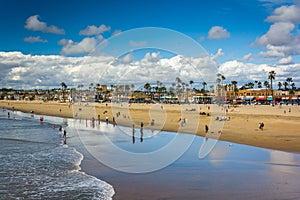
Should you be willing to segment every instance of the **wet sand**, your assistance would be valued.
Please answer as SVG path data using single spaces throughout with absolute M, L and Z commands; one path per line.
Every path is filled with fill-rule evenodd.
M 139 134 L 137 134 L 136 142 L 132 144 L 130 135 L 126 138 L 119 128 L 104 124 L 98 125 L 102 128 L 95 127 L 87 132 L 81 132 L 81 141 L 73 141 L 80 137 L 72 137 L 72 143 L 85 157 L 83 163 L 81 164 L 82 170 L 107 182 L 114 186 L 115 192 L 114 200 L 130 199 L 131 200 L 147 200 L 158 199 L 175 200 L 204 199 L 221 200 L 242 199 L 246 200 L 261 199 L 271 200 L 276 199 L 295 199 L 299 197 L 300 154 L 277 151 L 219 141 L 215 147 L 209 155 L 202 159 L 198 157 L 199 148 L 204 140 L 202 137 L 195 137 L 192 144 L 186 152 L 177 160 L 166 167 L 153 172 L 137 174 L 121 172 L 105 165 L 108 163 L 99 162 L 95 157 L 98 153 L 91 151 L 97 143 L 97 141 L 101 142 L 101 136 L 105 132 L 109 135 L 113 135 L 111 141 L 118 146 L 121 145 L 125 149 L 129 149 L 134 152 L 141 152 L 148 148 L 148 146 L 159 148 L 164 141 L 170 141 L 175 133 L 161 132 L 154 138 L 145 139 L 141 144 L 138 139 Z M 127 157 L 119 158 L 119 167 L 126 165 L 135 165 L 135 163 L 128 162 Z M 100 143 L 97 152 L 107 152 L 107 145 Z M 156 157 L 155 162 L 160 164 L 161 157 Z M 193 137 L 189 133 L 187 136 Z
M 209 131 L 206 135 L 204 126 L 209 124 L 215 120 L 211 116 L 203 115 L 199 115 L 199 112 L 211 113 L 210 105 L 197 105 L 193 104 L 184 106 L 176 105 L 140 104 L 115 104 L 83 103 L 80 105 L 71 105 L 67 103 L 44 102 L 6 101 L 0 101 L 0 107 L 19 110 L 25 112 L 33 111 L 38 114 L 63 117 L 89 119 L 93 117 L 97 120 L 99 114 L 103 122 L 107 116 L 110 123 L 113 123 L 113 116 L 117 125 L 131 126 L 135 123 L 135 127 L 139 127 L 142 121 L 145 128 L 155 129 L 176 132 L 185 132 L 213 138 L 219 135 Z M 230 120 L 225 122 L 221 135 L 219 139 L 236 143 L 291 152 L 300 152 L 300 132 L 298 128 L 300 121 L 300 106 L 274 106 L 276 107 L 261 105 L 249 105 L 245 106 L 230 107 L 225 117 L 230 117 Z M 188 124 L 195 123 L 194 126 L 197 130 L 182 129 L 180 125 L 180 119 L 184 117 Z M 264 122 L 265 126 L 261 131 L 258 127 L 259 122 Z M 150 125 L 152 119 L 156 120 L 154 126 Z M 121 114 L 117 117 L 117 113 Z

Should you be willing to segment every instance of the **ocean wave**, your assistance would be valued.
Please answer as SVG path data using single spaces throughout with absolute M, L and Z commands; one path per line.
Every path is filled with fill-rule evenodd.
M 112 186 L 105 182 L 87 174 L 81 171 L 80 164 L 83 159 L 83 155 L 74 148 L 58 143 L 61 139 L 54 128 L 45 128 L 49 126 L 35 126 L 36 119 L 27 118 L 25 113 L 17 114 L 24 120 L 20 121 L 8 120 L 0 124 L 0 130 L 4 127 L 14 127 L 16 128 L 8 131 L 2 131 L 0 135 L 0 199 L 98 199 L 102 200 L 107 199 L 111 199 L 114 194 L 114 190 Z M 64 119 L 50 118 L 44 123 L 62 123 Z M 0 119 L 3 120 L 4 113 Z M 27 129 L 22 129 L 25 125 Z

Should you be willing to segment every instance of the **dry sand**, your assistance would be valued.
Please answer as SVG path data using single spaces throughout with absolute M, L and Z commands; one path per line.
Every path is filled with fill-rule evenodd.
M 33 111 L 37 114 L 65 117 L 71 118 L 75 117 L 77 118 L 90 119 L 93 117 L 97 120 L 99 114 L 103 122 L 107 116 L 110 122 L 113 122 L 113 117 L 118 125 L 132 126 L 133 123 L 138 128 L 143 121 L 144 128 L 148 128 L 176 132 L 185 132 L 205 136 L 205 124 L 211 126 L 209 131 L 205 137 L 218 138 L 219 134 L 215 131 L 211 131 L 216 123 L 214 112 L 210 105 L 197 105 L 193 104 L 180 106 L 181 105 L 139 104 L 127 104 L 83 103 L 80 105 L 71 105 L 67 103 L 19 101 L 0 101 L 0 107 L 28 112 Z M 248 106 L 229 107 L 226 117 L 230 117 L 230 120 L 225 121 L 222 133 L 219 139 L 237 143 L 292 152 L 300 152 L 300 133 L 299 129 L 300 117 L 300 106 L 281 106 L 246 105 Z M 265 126 L 261 131 L 258 127 L 259 122 L 264 122 Z M 186 118 L 186 126 L 180 126 L 180 120 Z M 211 116 L 203 115 L 199 115 L 199 112 L 209 113 Z M 154 127 L 150 124 L 152 119 L 154 119 Z

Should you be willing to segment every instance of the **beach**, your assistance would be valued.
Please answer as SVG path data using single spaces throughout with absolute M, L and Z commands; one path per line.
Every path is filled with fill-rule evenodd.
M 288 106 L 277 107 L 256 105 L 233 107 L 227 107 L 226 121 L 216 120 L 212 109 L 213 105 L 192 105 L 128 104 L 96 104 L 86 103 L 79 105 L 73 105 L 58 103 L 6 101 L 2 101 L 0 105 L 9 109 L 2 112 L 3 118 L 12 124 L 7 126 L 14 130 L 19 121 L 23 125 L 15 130 L 16 134 L 22 133 L 30 148 L 33 144 L 27 142 L 40 137 L 54 147 L 58 147 L 55 141 L 60 138 L 57 134 L 58 128 L 53 128 L 53 123 L 64 125 L 68 136 L 66 150 L 58 151 L 65 153 L 72 149 L 83 157 L 78 174 L 84 173 L 95 182 L 94 190 L 88 194 L 98 193 L 112 196 L 112 192 L 102 193 L 113 189 L 115 193 L 112 199 L 142 199 L 146 200 L 155 199 L 243 199 L 247 200 L 258 199 L 295 199 L 299 194 L 299 166 L 300 158 L 296 125 L 299 120 L 299 108 L 295 106 Z M 205 135 L 205 124 L 211 126 L 224 122 L 220 139 L 209 154 L 203 158 L 199 158 L 199 149 L 203 143 L 214 141 L 219 134 L 211 132 L 212 126 Z M 164 149 L 175 143 L 175 137 L 179 139 L 179 144 L 184 145 L 187 139 L 192 142 L 186 150 L 175 160 L 164 165 L 164 161 L 171 157 L 177 157 L 174 153 L 180 147 L 175 145 L 171 152 L 164 154 Z M 86 193 L 86 187 L 79 184 L 77 189 L 68 194 L 72 197 L 78 193 Z M 17 147 L 13 141 L 1 140 L 10 148 Z M 124 155 L 122 151 L 114 152 L 114 145 L 124 150 L 128 154 Z M 264 122 L 265 126 L 263 130 L 258 129 L 258 122 Z M 32 114 L 23 114 L 12 109 L 34 113 L 34 119 Z M 9 130 L 4 138 L 15 137 Z M 143 137 L 140 127 L 142 121 L 144 125 L 144 133 Z M 166 130 L 152 133 L 150 129 L 159 129 Z M 147 156 L 131 159 L 131 155 L 136 156 L 145 155 L 146 152 Z M 34 187 L 34 191 L 41 195 L 39 187 Z M 44 116 L 44 124 L 39 122 L 40 116 Z M 210 116 L 204 115 L 199 115 L 199 110 L 203 113 L 210 113 Z M 183 128 L 181 118 L 185 118 L 186 124 Z M 30 127 L 27 132 L 17 130 Z M 140 173 L 149 166 L 149 172 Z M 20 196 L 29 196 L 20 190 Z M 131 132 L 132 124 L 135 124 L 135 131 Z M 198 135 L 207 137 L 194 137 L 194 131 Z M 62 117 L 50 117 L 50 115 L 59 115 Z M 64 186 L 72 189 L 67 182 Z M 114 126 L 113 116 L 118 126 Z M 156 122 L 151 126 L 152 118 Z M 33 178 L 39 178 L 32 172 Z M 6 114 L 11 113 L 10 120 Z M 100 114 L 101 123 L 97 121 Z M 106 124 L 106 116 L 110 123 Z M 157 156 L 149 156 L 155 152 Z M 57 191 L 50 194 L 56 196 Z M 12 190 L 9 194 L 16 195 Z M 62 178 L 53 180 L 58 182 Z M 197 130 L 190 129 L 196 126 Z M 108 142 L 105 138 L 109 139 L 112 143 Z M 57 156 L 56 149 L 53 154 Z M 35 124 L 32 127 L 27 124 Z M 78 185 L 71 182 L 70 185 Z M 283 151 L 274 150 L 279 148 Z M 194 122 L 199 120 L 199 124 Z M 266 147 L 259 148 L 254 146 Z M 106 161 L 115 161 L 111 163 Z
M 14 110 L 19 110 L 27 113 L 32 112 L 37 114 L 71 118 L 79 118 L 89 120 L 98 120 L 99 116 L 101 121 L 105 121 L 107 116 L 109 122 L 124 126 L 130 126 L 140 127 L 142 121 L 145 128 L 174 132 L 184 132 L 212 138 L 220 137 L 218 139 L 235 143 L 291 152 L 300 152 L 300 139 L 298 127 L 300 120 L 300 106 L 284 105 L 280 106 L 260 105 L 241 105 L 234 107 L 232 106 L 226 107 L 226 120 L 220 135 L 209 131 L 205 134 L 205 125 L 208 125 L 215 120 L 213 115 L 207 116 L 207 114 L 212 113 L 211 109 L 211 105 L 205 105 L 193 104 L 184 106 L 176 104 L 125 104 L 103 103 L 83 103 L 79 105 L 74 105 L 66 103 L 27 101 L 0 101 L 0 107 Z M 180 124 L 184 115 L 187 124 L 194 123 L 197 130 L 191 130 L 182 128 Z M 265 125 L 262 131 L 258 126 L 262 121 Z M 152 119 L 156 120 L 154 126 L 150 125 Z M 200 116 L 199 111 L 206 114 Z

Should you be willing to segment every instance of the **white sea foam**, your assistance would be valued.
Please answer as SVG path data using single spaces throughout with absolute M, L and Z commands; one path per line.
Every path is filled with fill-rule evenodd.
M 114 194 L 114 190 L 112 186 L 107 183 L 92 176 L 88 175 L 80 170 L 80 164 L 83 159 L 83 155 L 74 148 L 58 145 L 59 137 L 50 126 L 39 125 L 36 121 L 40 119 L 36 116 L 31 120 L 31 115 L 18 112 L 17 115 L 24 120 L 6 120 L 7 113 L 0 113 L 0 129 L 4 128 L 5 131 L 1 131 L 0 136 L 0 157 L 2 162 L 0 162 L 0 197 L 4 199 L 101 199 L 111 199 Z M 45 123 L 50 123 L 62 124 L 62 118 L 49 117 L 45 117 Z

